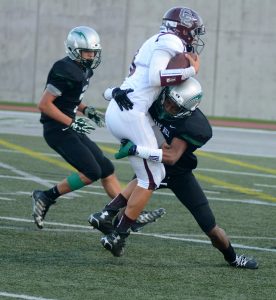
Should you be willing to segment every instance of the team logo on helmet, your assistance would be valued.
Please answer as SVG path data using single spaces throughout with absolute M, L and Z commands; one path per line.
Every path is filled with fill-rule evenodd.
M 181 23 L 185 25 L 187 28 L 191 28 L 196 20 L 192 15 L 191 12 L 186 9 L 181 9 L 179 17 L 181 21 Z

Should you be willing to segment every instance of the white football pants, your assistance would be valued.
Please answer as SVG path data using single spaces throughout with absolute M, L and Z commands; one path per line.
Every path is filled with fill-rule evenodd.
M 115 100 L 112 99 L 108 106 L 105 116 L 106 125 L 111 134 L 119 140 L 120 142 L 123 138 L 131 140 L 134 144 L 154 149 L 158 149 L 157 141 L 153 130 L 150 116 L 133 108 L 132 110 L 125 110 L 121 111 Z M 138 182 L 138 186 L 147 189 L 154 189 L 158 187 L 165 176 L 165 169 L 163 163 L 154 162 L 140 158 L 136 156 L 129 156 L 129 160 L 137 177 Z

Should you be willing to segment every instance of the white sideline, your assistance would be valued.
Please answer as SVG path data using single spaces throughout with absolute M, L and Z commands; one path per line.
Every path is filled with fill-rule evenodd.
M 5 292 L 1 292 L 0 290 L 0 296 L 4 296 L 5 297 L 21 299 L 32 300 L 54 300 L 56 299 L 52 299 L 40 297 L 35 297 L 22 294 L 17 294 Z
M 197 239 L 191 238 L 185 238 L 173 236 L 169 236 L 166 234 L 144 233 L 140 233 L 142 232 L 134 233 L 133 231 L 132 235 L 133 234 L 152 237 L 165 239 L 170 240 L 182 241 L 189 242 L 205 244 L 211 244 L 210 241 L 206 240 Z M 45 224 L 64 227 L 76 228 L 85 229 L 89 232 L 97 232 L 93 230 L 91 226 L 87 226 L 74 224 L 70 224 L 54 222 L 45 222 Z M 247 249 L 259 251 L 270 252 L 276 253 L 276 249 L 264 248 L 259 247 L 255 246 L 249 246 L 240 244 L 236 244 L 232 243 L 232 245 L 236 248 L 243 249 Z M 32 223 L 33 221 L 34 220 L 17 218 L 10 217 L 6 217 L 0 216 L 0 220 L 14 221 L 19 222 L 23 222 Z M 50 230 L 56 231 L 56 229 L 52 229 L 48 228 L 44 231 L 52 231 Z M 16 229 L 12 227 L 11 227 L 8 229 Z

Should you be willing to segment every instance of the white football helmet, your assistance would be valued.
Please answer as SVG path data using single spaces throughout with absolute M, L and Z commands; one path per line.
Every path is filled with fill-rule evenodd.
M 69 33 L 65 42 L 65 50 L 68 56 L 73 60 L 80 62 L 84 67 L 94 69 L 100 64 L 101 60 L 101 51 L 102 49 L 100 43 L 100 39 L 98 33 L 93 29 L 89 27 L 85 26 L 80 26 L 72 29 Z M 93 59 L 86 59 L 82 58 L 81 50 L 89 51 L 93 51 L 95 55 Z
M 171 120 L 188 116 L 197 108 L 201 101 L 202 97 L 202 89 L 200 84 L 195 78 L 191 77 L 184 81 L 180 84 L 175 86 L 169 86 L 163 89 L 162 93 L 158 99 L 160 105 L 161 111 L 159 108 L 160 117 Z M 165 105 L 165 101 L 170 101 L 174 103 L 178 109 L 173 113 L 166 110 Z

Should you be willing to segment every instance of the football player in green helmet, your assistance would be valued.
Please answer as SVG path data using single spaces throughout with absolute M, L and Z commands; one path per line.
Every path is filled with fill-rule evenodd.
M 44 225 L 44 219 L 49 208 L 62 195 L 81 188 L 94 182 L 100 180 L 108 196 L 113 198 L 120 193 L 121 189 L 119 182 L 114 172 L 114 167 L 111 161 L 107 158 L 96 144 L 86 134 L 95 129 L 95 125 L 102 128 L 105 124 L 104 119 L 104 115 L 91 106 L 86 106 L 82 101 L 94 71 L 101 62 L 101 47 L 99 35 L 94 29 L 86 26 L 81 26 L 71 29 L 65 42 L 65 49 L 67 56 L 55 62 L 49 72 L 45 89 L 38 105 L 41 115 L 40 121 L 43 125 L 43 135 L 48 145 L 58 153 L 67 162 L 77 170 L 48 190 L 33 190 L 32 195 L 33 215 L 34 221 L 38 228 L 42 229 Z M 83 114 L 85 117 L 77 117 L 77 111 Z M 149 214 L 151 220 L 157 218 Z
M 258 269 L 258 264 L 255 260 L 244 255 L 238 255 L 233 248 L 224 230 L 216 224 L 215 217 L 209 205 L 208 200 L 197 180 L 193 174 L 193 170 L 197 167 L 197 158 L 194 151 L 204 145 L 212 136 L 212 129 L 208 120 L 198 107 L 202 98 L 202 89 L 200 83 L 195 79 L 191 77 L 186 80 L 177 86 L 165 87 L 160 94 L 157 100 L 150 107 L 149 112 L 155 124 L 153 127 L 160 147 L 159 151 L 142 146 L 136 145 L 128 140 L 123 140 L 119 151 L 115 154 L 115 158 L 119 159 L 128 156 L 134 155 L 147 160 L 163 162 L 166 170 L 166 176 L 161 183 L 159 188 L 169 188 L 184 206 L 189 210 L 204 233 L 210 238 L 212 245 L 220 251 L 230 266 L 241 268 L 254 269 Z M 102 213 L 110 209 L 115 210 L 114 203 L 111 203 L 105 207 Z M 101 242 L 106 249 L 106 243 Z M 130 184 L 129 189 L 134 188 Z M 107 238 L 103 237 L 103 241 Z

